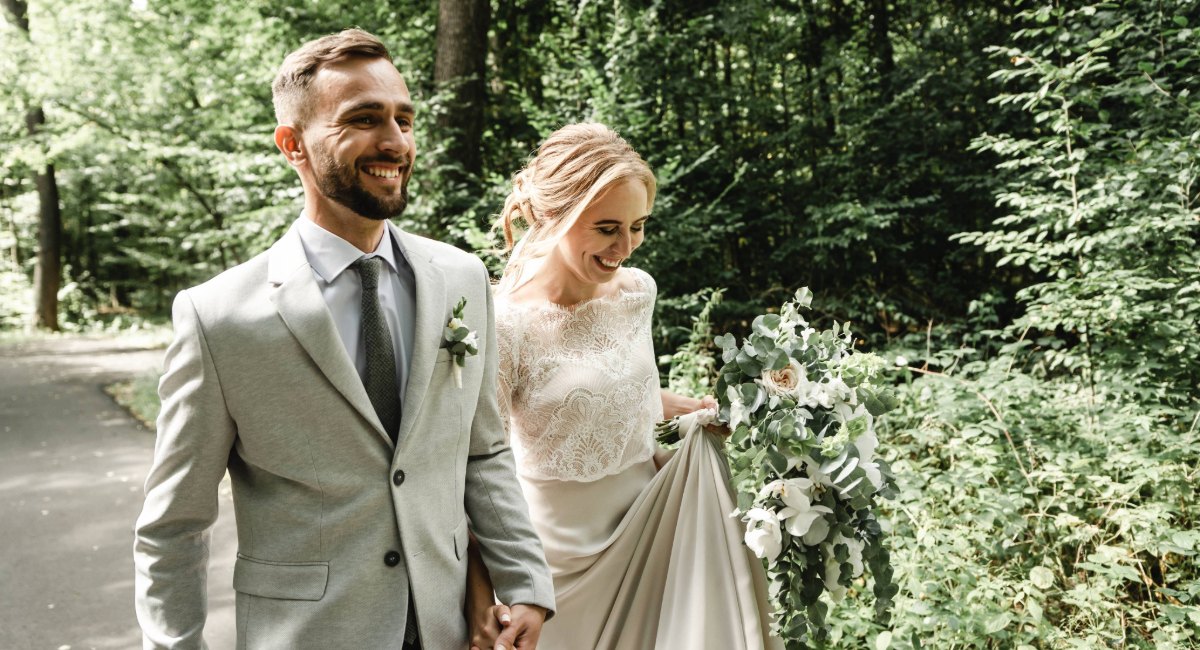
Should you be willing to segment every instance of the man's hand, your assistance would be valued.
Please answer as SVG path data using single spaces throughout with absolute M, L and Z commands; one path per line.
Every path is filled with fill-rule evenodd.
M 544 608 L 534 605 L 516 604 L 510 608 L 503 605 L 497 605 L 491 609 L 495 618 L 504 628 L 494 646 L 495 650 L 535 650 L 547 612 Z M 487 650 L 480 647 L 478 650 Z

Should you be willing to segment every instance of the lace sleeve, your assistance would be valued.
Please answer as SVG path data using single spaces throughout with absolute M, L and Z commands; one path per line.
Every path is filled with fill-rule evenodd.
M 651 275 L 640 269 L 630 267 L 628 270 L 632 273 L 639 290 L 647 293 L 651 296 L 652 300 L 656 299 L 657 293 L 657 286 L 655 281 Z
M 497 387 L 499 412 L 504 428 L 506 444 L 510 444 L 511 424 L 512 390 L 515 384 L 517 364 L 515 334 L 513 323 L 498 315 L 496 322 L 497 348 L 499 358 Z

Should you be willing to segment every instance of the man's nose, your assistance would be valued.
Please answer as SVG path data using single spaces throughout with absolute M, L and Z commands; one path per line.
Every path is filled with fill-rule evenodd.
M 403 156 L 408 154 L 409 150 L 409 144 L 400 125 L 394 120 L 389 120 L 383 128 L 380 141 L 377 146 L 381 150 L 396 156 Z

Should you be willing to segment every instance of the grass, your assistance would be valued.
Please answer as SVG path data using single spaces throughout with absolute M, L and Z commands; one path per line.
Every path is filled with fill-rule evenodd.
M 152 431 L 156 430 L 156 422 L 161 406 L 157 391 L 159 379 L 159 373 L 150 373 L 141 377 L 108 385 L 104 389 L 121 406 L 127 410 L 138 420 Z

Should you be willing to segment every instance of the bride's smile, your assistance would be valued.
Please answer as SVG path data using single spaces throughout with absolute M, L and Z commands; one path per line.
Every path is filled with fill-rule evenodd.
M 642 243 L 644 236 L 644 225 L 647 218 L 647 189 L 639 179 L 631 178 L 615 184 L 584 210 L 547 261 L 548 266 L 567 267 L 577 279 L 587 284 L 602 285 L 612 280 L 624 262 Z M 607 293 L 597 285 L 596 293 Z

